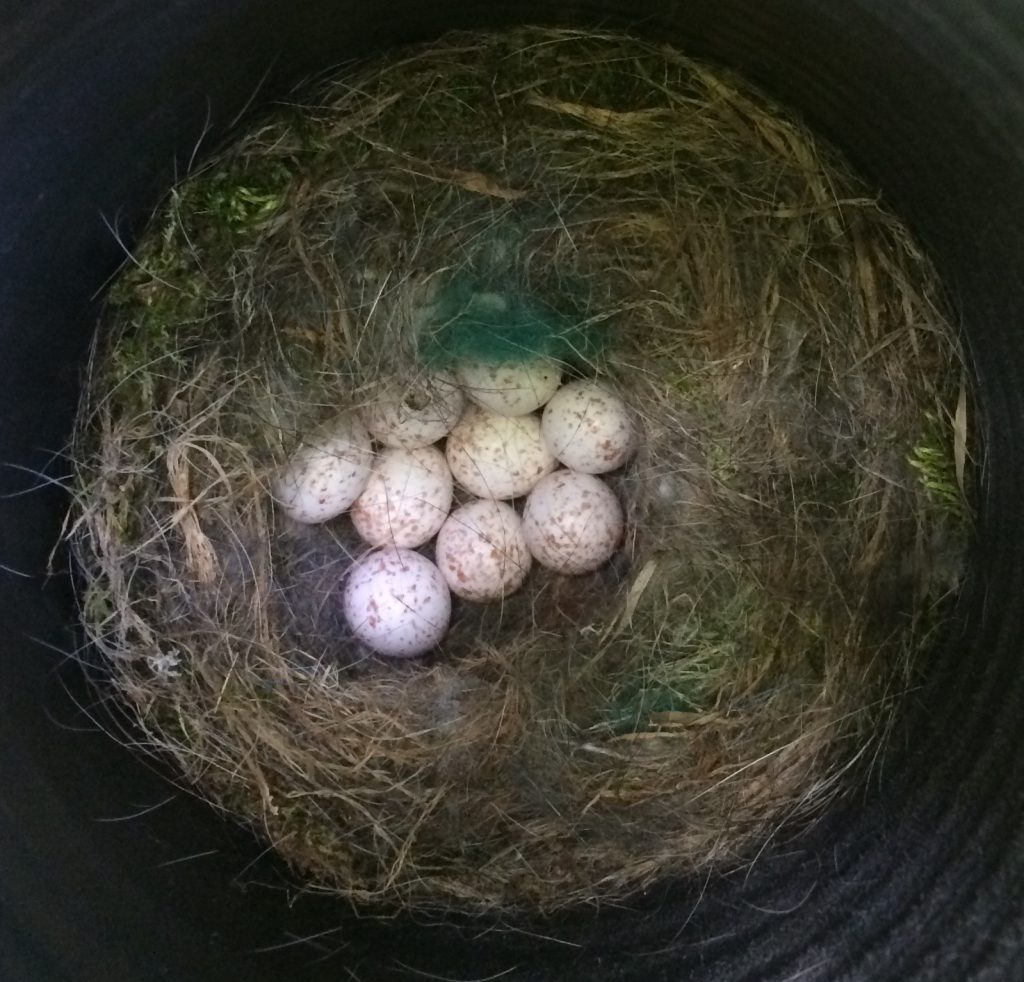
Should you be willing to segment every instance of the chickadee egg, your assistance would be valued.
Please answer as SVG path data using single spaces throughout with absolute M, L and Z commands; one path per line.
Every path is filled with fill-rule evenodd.
M 438 534 L 436 545 L 436 561 L 452 592 L 464 599 L 481 602 L 503 598 L 520 588 L 533 562 L 523 533 L 521 520 L 513 508 L 504 502 L 489 500 L 476 500 L 458 508 L 448 517 Z
M 559 388 L 562 371 L 556 362 L 545 358 L 531 358 L 523 361 L 498 364 L 483 361 L 465 362 L 457 366 L 457 375 L 470 400 L 483 408 L 505 416 L 520 416 L 529 414 L 545 404 Z
M 437 447 L 430 446 L 413 450 L 387 449 L 380 453 L 375 461 L 366 487 L 351 507 L 351 517 L 356 530 L 365 541 L 374 546 L 390 545 L 409 548 L 414 548 L 424 544 L 438 532 L 450 510 L 453 496 L 453 480 L 443 453 Z
M 346 412 L 317 428 L 304 438 L 283 471 L 273 483 L 273 496 L 285 513 L 298 522 L 312 524 L 324 522 L 344 512 L 363 491 L 369 478 L 372 461 L 371 439 L 365 427 L 355 415 Z
M 581 574 L 595 570 L 610 558 L 619 544 L 624 530 L 624 517 L 621 505 L 612 490 L 599 478 L 591 475 L 562 470 L 542 478 L 526 501 L 523 518 L 523 529 L 527 544 L 534 558 L 544 566 L 565 574 Z
M 371 435 L 387 448 L 419 449 L 437 442 L 445 437 L 461 416 L 465 403 L 465 396 L 452 374 L 445 372 L 439 372 L 409 380 L 395 380 L 379 385 L 372 395 L 370 403 L 363 409 L 363 420 Z
M 472 494 L 480 498 L 506 499 L 527 494 L 540 478 L 554 470 L 556 462 L 542 437 L 539 419 L 533 416 L 515 417 L 504 416 L 471 406 L 448 437 L 446 449 L 447 460 L 455 479 Z
M 379 654 L 394 657 L 413 657 L 427 652 L 443 639 L 450 621 L 451 601 L 448 587 L 438 568 L 428 559 L 408 549 L 388 548 L 372 552 L 355 563 L 349 572 L 344 591 L 343 602 L 345 617 L 355 636 Z
M 542 419 L 542 431 L 546 441 L 555 456 L 570 469 L 583 473 L 598 474 L 614 470 L 623 465 L 636 450 L 636 433 L 628 408 L 621 398 L 600 384 L 589 381 L 574 381 L 563 386 L 546 405 Z

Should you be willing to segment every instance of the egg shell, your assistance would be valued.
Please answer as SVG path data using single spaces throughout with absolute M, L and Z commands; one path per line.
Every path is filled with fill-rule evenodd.
M 273 496 L 284 512 L 296 521 L 306 524 L 322 523 L 344 512 L 364 490 L 369 479 L 373 456 L 370 435 L 358 417 L 346 412 L 320 426 L 304 438 L 284 469 L 273 483 Z
M 437 566 L 428 559 L 411 550 L 391 547 L 371 552 L 356 562 L 349 571 L 344 589 L 343 604 L 346 620 L 357 638 L 381 655 L 404 658 L 421 655 L 433 648 L 444 638 L 450 622 L 451 600 L 449 589 Z
M 535 559 L 544 566 L 562 573 L 580 574 L 596 570 L 612 556 L 621 541 L 624 528 L 624 516 L 620 502 L 605 482 L 593 475 L 561 470 L 542 479 L 527 499 L 523 517 L 523 531 L 528 546 Z
M 475 500 L 456 509 L 447 519 L 438 534 L 436 545 L 436 562 L 452 592 L 464 599 L 480 602 L 504 598 L 522 586 L 532 564 L 532 558 L 527 546 L 520 517 L 511 506 L 501 501 Z
M 462 487 L 478 498 L 505 499 L 526 495 L 540 478 L 554 470 L 556 463 L 541 434 L 540 421 L 536 416 L 514 417 L 503 416 L 471 405 L 447 439 L 446 455 L 452 474 Z
M 414 548 L 424 544 L 438 532 L 450 512 L 453 495 L 453 479 L 444 455 L 437 447 L 430 446 L 411 450 L 387 449 L 378 454 L 365 488 L 351 508 L 351 517 L 358 534 L 371 545 Z
M 387 448 L 416 449 L 434 444 L 444 438 L 460 418 L 465 406 L 465 395 L 452 373 L 438 372 L 433 374 L 381 383 L 376 389 L 362 412 L 364 422 L 371 435 Z
M 496 363 L 481 361 L 463 362 L 456 367 L 457 376 L 470 400 L 482 408 L 506 416 L 522 416 L 533 412 L 545 404 L 558 389 L 561 379 L 561 368 L 556 362 L 545 358 L 532 358 L 520 362 Z
M 542 418 L 542 432 L 549 447 L 558 460 L 572 470 L 592 474 L 606 473 L 624 465 L 636 450 L 637 435 L 628 407 L 618 395 L 599 383 L 581 380 L 568 383 L 557 391 L 546 406 Z

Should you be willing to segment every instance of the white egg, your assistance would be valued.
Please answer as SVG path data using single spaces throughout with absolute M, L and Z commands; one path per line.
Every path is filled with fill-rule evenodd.
M 320 426 L 304 438 L 283 471 L 273 483 L 273 496 L 284 512 L 296 521 L 308 524 L 324 522 L 344 512 L 363 491 L 369 478 L 373 458 L 370 435 L 355 414 L 345 413 Z
M 540 478 L 554 470 L 556 462 L 542 437 L 539 419 L 534 416 L 508 417 L 470 406 L 447 440 L 446 456 L 454 478 L 469 492 L 479 498 L 506 499 L 527 494 Z
M 343 600 L 345 617 L 355 636 L 379 654 L 394 657 L 412 657 L 423 654 L 439 644 L 446 634 L 450 620 L 451 600 L 448 587 L 438 568 L 430 560 L 408 549 L 386 548 L 369 553 L 354 564 L 347 577 Z
M 521 519 L 512 507 L 503 502 L 491 500 L 477 500 L 457 508 L 447 519 L 438 534 L 436 546 L 436 561 L 452 592 L 465 599 L 480 602 L 502 598 L 512 593 L 522 585 L 533 562 L 523 534 Z
M 390 545 L 411 548 L 423 545 L 437 533 L 450 512 L 453 495 L 453 479 L 444 455 L 437 447 L 430 446 L 411 450 L 386 449 L 377 456 L 365 489 L 352 505 L 350 514 L 356 530 L 365 541 L 374 546 Z
M 628 408 L 620 397 L 603 386 L 592 381 L 574 381 L 563 386 L 546 405 L 542 418 L 542 432 L 549 447 L 557 458 L 570 469 L 589 474 L 605 473 L 621 467 L 635 452 L 637 441 L 636 431 Z
M 523 517 L 523 529 L 527 544 L 534 558 L 544 566 L 565 574 L 581 574 L 595 570 L 611 557 L 620 543 L 624 528 L 623 510 L 616 496 L 606 483 L 596 476 L 563 470 L 554 473 L 541 480 L 527 499 Z
M 412 379 L 392 381 L 380 384 L 363 410 L 363 419 L 370 434 L 386 447 L 412 449 L 428 446 L 444 438 L 460 418 L 465 405 L 465 395 L 453 376 L 445 371 Z
M 520 416 L 529 414 L 545 404 L 558 389 L 561 379 L 561 369 L 556 362 L 545 358 L 531 358 L 517 362 L 496 364 L 483 361 L 465 362 L 457 366 L 457 375 L 469 398 L 480 407 L 505 416 Z

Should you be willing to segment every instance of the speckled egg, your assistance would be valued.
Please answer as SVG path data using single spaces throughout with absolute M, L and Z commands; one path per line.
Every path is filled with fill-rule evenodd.
M 296 521 L 307 524 L 324 522 L 344 512 L 364 490 L 369 479 L 373 457 L 370 436 L 362 422 L 353 414 L 347 413 L 338 416 L 315 430 L 303 439 L 281 474 L 273 482 L 273 496 L 283 511 Z
M 449 589 L 437 566 L 428 559 L 408 549 L 387 548 L 372 552 L 355 563 L 348 573 L 343 599 L 345 617 L 356 637 L 379 654 L 392 657 L 416 657 L 437 646 L 446 634 L 450 622 L 451 602 Z
M 508 596 L 520 587 L 528 574 L 532 561 L 523 532 L 521 519 L 512 507 L 501 501 L 477 500 L 457 508 L 447 519 L 439 532 L 436 545 L 436 562 L 452 592 L 467 600 L 483 602 Z
M 558 389 L 561 379 L 561 368 L 556 362 L 545 358 L 532 358 L 518 362 L 496 364 L 479 361 L 461 363 L 457 368 L 457 376 L 470 400 L 486 410 L 506 416 L 522 416 L 533 412 L 545 404 Z
M 434 444 L 444 438 L 461 417 L 465 404 L 465 396 L 454 376 L 445 371 L 406 380 L 393 380 L 378 386 L 362 413 L 364 422 L 371 435 L 387 448 L 416 449 Z
M 527 494 L 540 478 L 554 470 L 556 463 L 541 434 L 540 420 L 536 416 L 513 417 L 503 416 L 471 405 L 447 439 L 446 456 L 452 473 L 458 483 L 477 498 L 506 499 Z
M 444 455 L 437 447 L 429 446 L 412 450 L 386 449 L 377 456 L 366 487 L 351 507 L 351 517 L 356 530 L 365 541 L 374 546 L 390 545 L 409 548 L 414 548 L 424 544 L 438 532 L 450 511 L 453 494 L 452 476 Z
M 546 405 L 542 418 L 542 431 L 546 441 L 556 458 L 572 470 L 590 474 L 598 474 L 615 470 L 627 462 L 636 450 L 637 435 L 629 410 L 621 398 L 604 386 L 592 381 L 574 381 L 563 386 Z
M 624 515 L 619 501 L 607 484 L 596 476 L 563 470 L 542 478 L 526 501 L 523 518 L 523 531 L 529 549 L 536 560 L 548 568 L 567 574 L 580 574 L 596 570 L 612 556 L 619 544 L 624 531 Z

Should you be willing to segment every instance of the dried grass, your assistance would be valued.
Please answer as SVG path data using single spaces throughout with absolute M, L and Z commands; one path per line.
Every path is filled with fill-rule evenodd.
M 850 769 L 880 753 L 893 712 L 957 582 L 968 520 L 963 491 L 966 421 L 959 356 L 933 271 L 900 222 L 800 123 L 726 73 L 620 36 L 527 29 L 496 35 L 458 35 L 363 66 L 283 107 L 175 189 L 113 291 L 91 371 L 76 444 L 79 490 L 70 538 L 81 570 L 84 622 L 152 748 L 171 755 L 199 794 L 258 828 L 316 886 L 362 901 L 470 909 L 540 909 L 618 898 L 659 878 L 742 861 L 784 820 L 808 819 L 851 784 Z M 570 373 L 603 375 L 625 389 L 643 424 L 642 453 L 614 482 L 629 514 L 627 546 L 605 570 L 576 580 L 535 571 L 525 590 L 500 605 L 460 607 L 442 652 L 412 664 L 380 662 L 357 649 L 338 612 L 338 584 L 360 548 L 346 518 L 315 529 L 290 525 L 272 506 L 266 486 L 302 430 L 344 406 L 358 407 L 377 377 L 422 370 L 431 331 L 453 288 L 526 300 L 582 340 L 563 353 Z

